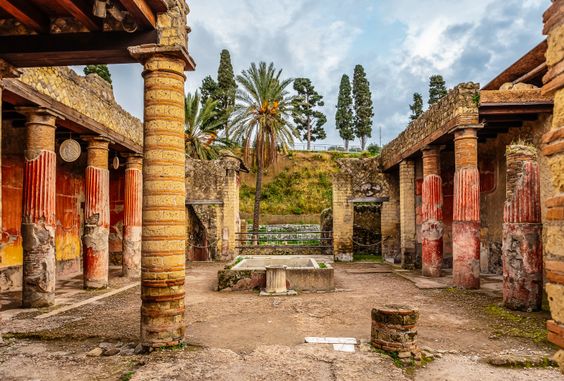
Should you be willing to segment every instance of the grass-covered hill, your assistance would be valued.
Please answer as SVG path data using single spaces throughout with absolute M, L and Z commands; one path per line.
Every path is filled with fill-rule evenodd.
M 331 207 L 332 195 L 331 175 L 338 169 L 336 159 L 346 157 L 360 157 L 368 154 L 348 154 L 340 152 L 299 152 L 295 151 L 279 158 L 278 162 L 265 173 L 261 203 L 261 214 L 272 223 L 317 222 L 319 213 L 326 208 Z M 256 176 L 252 173 L 243 175 L 240 193 L 240 206 L 243 217 L 248 218 L 253 211 Z M 271 218 L 267 216 L 287 216 L 287 218 Z

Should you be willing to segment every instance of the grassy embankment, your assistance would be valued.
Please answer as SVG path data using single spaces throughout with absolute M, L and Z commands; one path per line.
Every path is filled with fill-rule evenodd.
M 286 156 L 280 157 L 277 163 L 266 172 L 263 182 L 263 190 L 261 200 L 261 224 L 319 223 L 319 215 L 322 210 L 331 207 L 332 197 L 331 175 L 338 170 L 336 159 L 346 157 L 366 157 L 369 153 L 357 154 L 348 154 L 340 152 L 291 152 Z M 242 218 L 252 220 L 256 179 L 254 173 L 243 174 L 240 195 L 240 207 Z

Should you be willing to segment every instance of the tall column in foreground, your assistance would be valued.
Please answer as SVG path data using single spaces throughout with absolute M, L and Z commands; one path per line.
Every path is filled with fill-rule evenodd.
M 27 115 L 26 132 L 26 143 L 24 173 L 22 226 L 23 248 L 23 285 L 22 306 L 36 308 L 54 305 L 55 299 L 56 259 L 55 252 L 55 241 L 56 219 L 55 212 L 56 184 L 55 124 L 57 115 L 43 108 L 27 108 L 17 110 Z
M 407 268 L 411 269 L 415 267 L 416 253 L 416 220 L 415 197 L 415 161 L 406 159 L 400 162 L 399 167 L 400 208 L 400 238 L 401 264 L 402 268 Z
M 564 170 L 564 45 L 564 4 L 563 0 L 553 1 L 551 7 L 544 13 L 544 28 L 543 33 L 548 36 L 548 48 L 546 53 L 547 73 L 543 78 L 544 85 L 542 90 L 543 94 L 554 94 L 554 109 L 551 130 L 544 135 L 542 153 L 547 159 L 551 172 L 552 185 L 556 195 L 543 203 L 547 207 L 546 220 L 543 227 L 545 239 L 544 244 L 546 279 L 546 290 L 549 300 L 552 319 L 547 322 L 549 340 L 561 348 L 555 357 L 564 373 Z
M 133 278 L 139 278 L 141 271 L 141 249 L 142 227 L 142 157 L 139 155 L 129 155 L 126 162 L 125 177 L 124 217 L 123 238 L 123 261 L 122 266 L 123 276 Z
M 184 340 L 185 326 L 185 252 L 186 230 L 185 204 L 186 200 L 185 177 L 184 103 L 185 62 L 181 59 L 172 56 L 155 54 L 145 59 L 143 76 L 145 81 L 144 150 L 143 175 L 143 207 L 142 278 L 141 339 L 144 346 L 156 347 L 175 345 Z
M 455 286 L 470 289 L 478 289 L 480 285 L 480 192 L 477 147 L 477 129 L 466 126 L 455 131 L 454 143 L 455 147 L 454 203 L 452 231 L 453 249 L 453 280 Z
M 109 227 L 110 221 L 108 153 L 109 140 L 103 138 L 95 137 L 85 137 L 88 142 L 87 155 L 87 166 L 85 174 L 85 200 L 83 244 L 84 248 L 84 287 L 88 289 L 99 289 L 108 287 L 109 257 Z
M 527 311 L 540 309 L 542 302 L 543 275 L 542 270 L 542 234 L 540 188 L 540 174 L 535 147 L 514 144 L 507 147 L 506 154 L 507 162 L 506 199 L 504 209 L 503 240 L 502 250 L 503 270 L 503 304 L 508 308 Z
M 443 218 L 442 209 L 443 205 L 442 182 L 440 174 L 440 148 L 436 146 L 430 146 L 423 149 L 423 176 L 424 176 L 422 188 L 422 226 L 421 230 L 422 234 L 422 275 L 432 277 L 440 277 L 441 273 L 443 254 Z

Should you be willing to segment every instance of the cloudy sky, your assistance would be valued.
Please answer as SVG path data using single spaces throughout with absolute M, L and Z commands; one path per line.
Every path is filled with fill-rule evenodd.
M 206 75 L 216 76 L 221 48 L 230 50 L 236 73 L 259 61 L 273 62 L 288 77 L 309 77 L 325 99 L 328 137 L 323 143 L 342 144 L 334 125 L 334 116 L 340 78 L 345 72 L 351 76 L 355 64 L 364 64 L 371 86 L 375 112 L 372 142 L 378 143 L 378 126 L 382 127 L 382 140 L 384 144 L 395 137 L 406 125 L 409 118 L 409 106 L 414 92 L 422 92 L 426 103 L 428 77 L 436 73 L 443 74 L 449 88 L 460 82 L 473 81 L 485 84 L 542 40 L 542 14 L 551 0 L 279 0 L 191 0 L 188 20 L 191 27 L 189 49 L 197 64 L 196 72 L 188 73 L 187 91 L 195 91 Z M 142 118 L 142 83 L 140 65 L 112 65 L 111 69 L 117 101 L 135 116 Z

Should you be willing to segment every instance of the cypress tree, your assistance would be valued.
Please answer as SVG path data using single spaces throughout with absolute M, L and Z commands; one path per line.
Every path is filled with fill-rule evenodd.
M 357 65 L 354 70 L 353 85 L 353 93 L 355 117 L 354 120 L 354 129 L 355 135 L 361 140 L 361 149 L 364 150 L 366 145 L 367 138 L 370 138 L 372 130 L 373 105 L 371 97 L 370 84 L 366 77 L 365 71 L 362 65 Z
M 218 107 L 221 115 L 223 115 L 226 121 L 224 127 L 226 138 L 229 138 L 229 126 L 227 121 L 231 114 L 235 105 L 235 101 L 237 86 L 229 51 L 225 49 L 221 51 L 220 58 L 220 62 L 218 70 L 217 86 L 218 86 L 217 93 Z
M 447 95 L 447 91 L 444 79 L 441 75 L 432 75 L 429 79 L 429 98 L 428 102 L 430 106 L 431 105 L 437 102 L 442 98 Z
M 298 93 L 292 102 L 292 114 L 294 122 L 298 131 L 303 135 L 303 139 L 307 141 L 307 150 L 311 150 L 311 142 L 320 139 L 326 139 L 326 134 L 323 126 L 327 121 L 326 115 L 315 108 L 324 106 L 323 97 L 315 89 L 309 78 L 298 78 L 294 80 L 294 90 Z
M 351 92 L 351 86 L 349 77 L 346 74 L 342 76 L 339 91 L 337 106 L 337 111 L 335 117 L 336 127 L 339 132 L 341 138 L 344 140 L 345 150 L 348 151 L 349 141 L 354 140 L 355 136 L 354 134 L 353 103 Z
M 111 74 L 107 65 L 105 64 L 101 64 L 97 65 L 87 65 L 83 70 L 85 75 L 86 75 L 94 73 L 98 75 L 110 84 L 112 84 Z
M 423 112 L 423 99 L 421 94 L 419 93 L 414 93 L 413 96 L 413 102 L 414 103 L 409 106 L 411 111 L 410 119 L 412 120 L 416 120 Z

